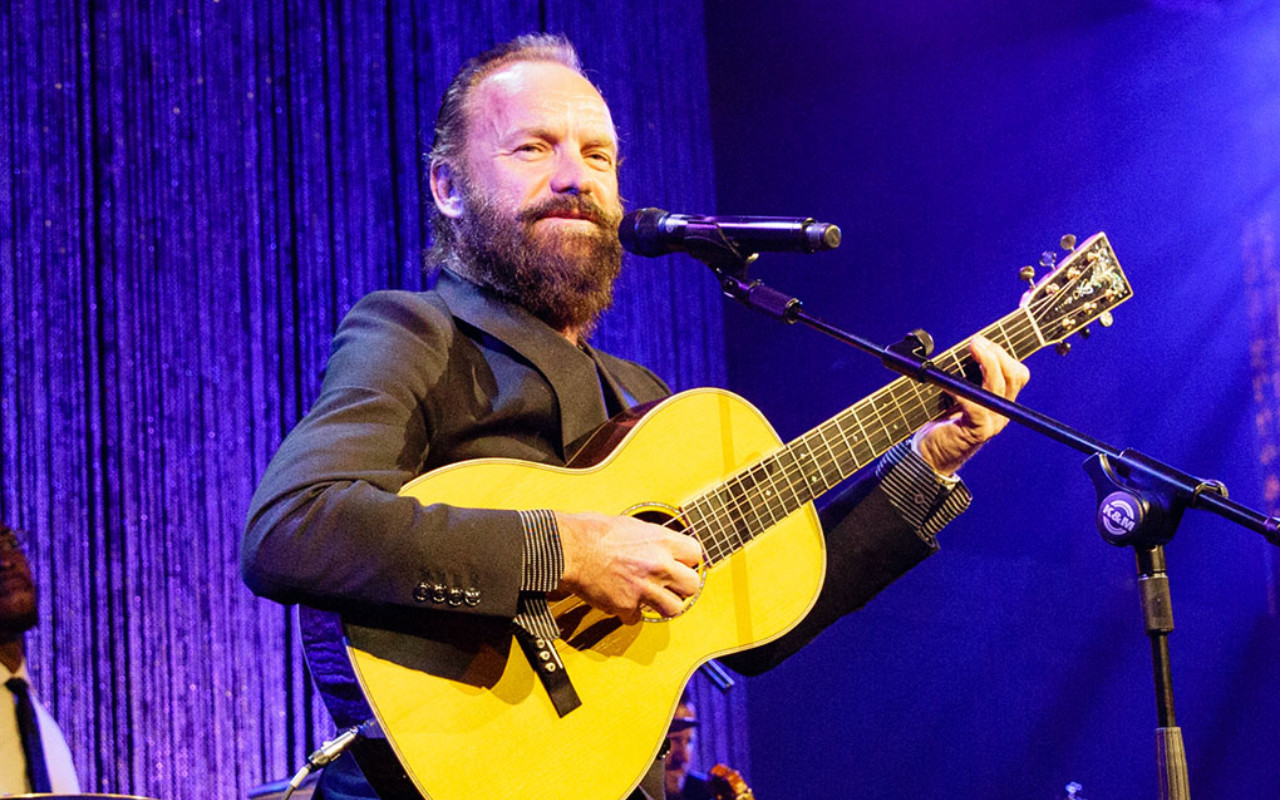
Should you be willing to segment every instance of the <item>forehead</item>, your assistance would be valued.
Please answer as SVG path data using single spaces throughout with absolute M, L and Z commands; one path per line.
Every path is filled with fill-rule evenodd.
M 609 110 L 602 97 L 590 82 L 574 70 L 555 62 L 515 62 L 488 75 L 475 87 L 468 109 L 472 132 L 482 136 L 487 132 L 501 136 L 525 129 L 568 128 L 617 141 Z

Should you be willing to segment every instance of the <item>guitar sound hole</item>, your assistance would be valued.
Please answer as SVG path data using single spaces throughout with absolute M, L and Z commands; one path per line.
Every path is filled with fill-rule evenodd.
M 663 507 L 646 506 L 630 515 L 643 521 L 667 527 L 682 532 L 687 532 L 687 525 L 680 519 L 676 510 Z
M 693 536 L 688 526 L 682 518 L 679 509 L 659 503 L 645 503 L 630 508 L 622 513 L 650 523 L 663 526 Z M 699 597 L 706 580 L 707 558 L 705 549 L 697 567 L 700 580 L 699 589 L 695 594 L 685 599 L 681 611 L 669 619 L 675 619 L 688 611 Z M 665 622 L 669 620 L 652 611 L 645 610 L 642 615 L 643 622 Z

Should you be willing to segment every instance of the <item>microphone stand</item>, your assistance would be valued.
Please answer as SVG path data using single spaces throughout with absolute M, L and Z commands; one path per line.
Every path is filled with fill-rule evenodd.
M 1088 455 L 1083 467 L 1093 483 L 1098 497 L 1097 524 L 1103 539 L 1112 545 L 1134 548 L 1144 624 L 1150 642 L 1157 709 L 1156 746 L 1160 800 L 1190 800 L 1185 748 L 1175 719 L 1168 636 L 1173 629 L 1170 591 L 1163 546 L 1173 538 L 1184 509 L 1204 509 L 1263 535 L 1271 544 L 1280 546 L 1280 517 L 1269 517 L 1228 499 L 1226 487 L 1216 481 L 1195 478 L 1151 457 L 1131 449 L 1120 450 L 1031 409 L 993 394 L 932 364 L 933 341 L 927 332 L 917 329 L 895 344 L 885 348 L 806 313 L 800 300 L 764 285 L 760 280 L 747 280 L 746 271 L 759 254 L 742 252 L 724 234 L 685 241 L 688 253 L 714 270 L 724 295 L 789 325 L 798 322 L 877 358 L 889 369 L 991 409 L 1043 435 Z

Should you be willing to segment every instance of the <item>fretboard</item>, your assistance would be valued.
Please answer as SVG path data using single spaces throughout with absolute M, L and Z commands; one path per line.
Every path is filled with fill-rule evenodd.
M 697 531 L 712 564 L 722 560 L 783 519 L 862 469 L 925 423 L 945 413 L 952 406 L 949 397 L 937 387 L 901 377 L 685 504 L 684 519 Z M 1020 309 L 979 333 L 998 344 L 1020 361 L 1046 344 L 1027 309 Z M 976 370 L 967 340 L 933 358 L 934 366 L 956 376 Z

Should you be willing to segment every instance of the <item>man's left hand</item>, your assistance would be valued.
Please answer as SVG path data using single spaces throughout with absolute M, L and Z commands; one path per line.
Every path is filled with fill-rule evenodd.
M 917 442 L 922 458 L 940 474 L 952 475 L 988 440 L 1002 430 L 1008 422 L 1007 418 L 963 398 L 956 398 L 956 408 L 948 415 L 930 423 L 922 429 Z M 982 388 L 1012 401 L 1029 380 L 1029 370 L 994 343 L 980 336 L 974 336 L 970 346 L 970 352 L 981 367 L 983 375 Z

